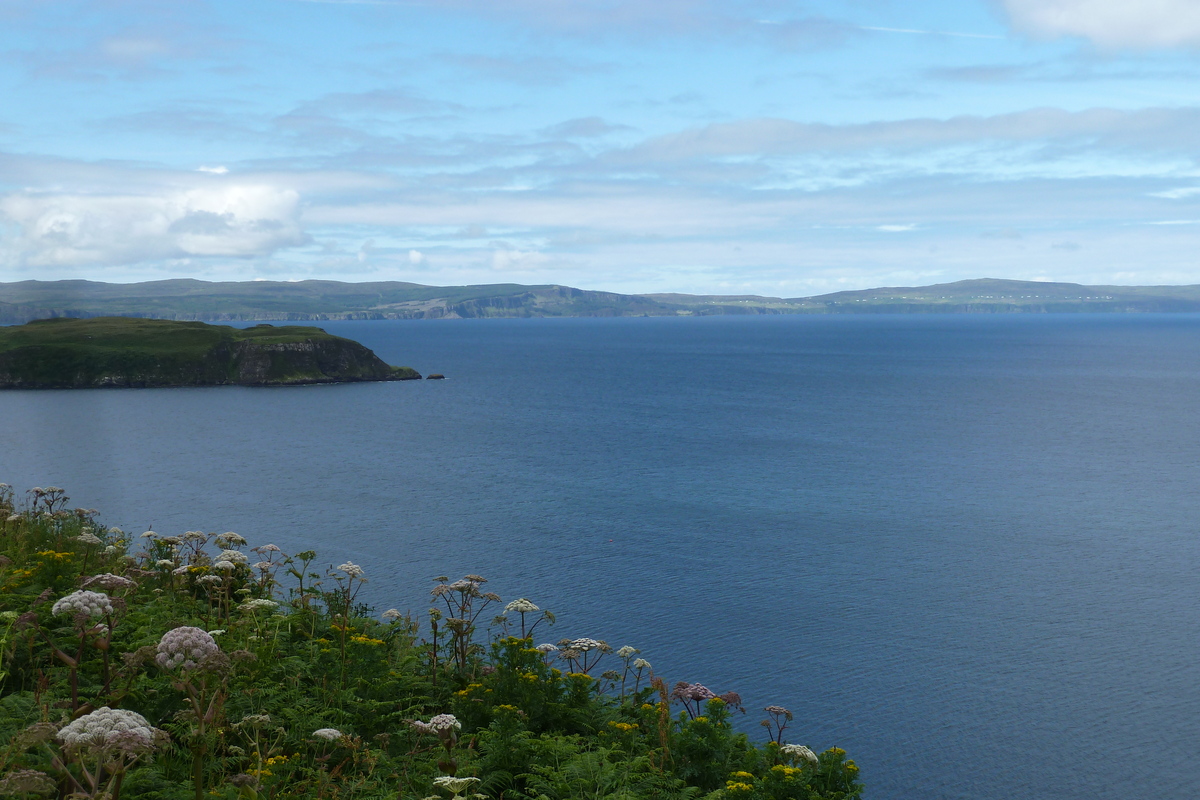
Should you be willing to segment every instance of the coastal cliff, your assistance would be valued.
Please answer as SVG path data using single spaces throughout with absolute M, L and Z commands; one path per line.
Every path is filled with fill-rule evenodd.
M 57 318 L 0 329 L 0 388 L 71 388 L 236 385 L 256 386 L 421 379 L 421 375 L 408 367 L 390 367 L 366 347 L 349 339 L 333 336 L 316 327 L 259 325 L 245 330 L 196 322 L 103 317 L 87 319 Z

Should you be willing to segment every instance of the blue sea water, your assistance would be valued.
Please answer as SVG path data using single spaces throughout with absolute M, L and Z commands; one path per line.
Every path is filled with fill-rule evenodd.
M 662 676 L 740 692 L 752 711 L 738 723 L 757 737 L 761 706 L 781 703 L 796 712 L 789 740 L 850 751 L 874 800 L 1117 800 L 1200 797 L 1200 541 L 1197 510 L 1200 459 L 1200 316 L 901 316 L 526 320 L 326 323 L 328 331 L 361 340 L 390 362 L 448 375 L 448 381 L 334 386 L 0 393 L 0 479 L 17 486 L 66 486 L 75 504 L 100 508 L 107 523 L 135 531 L 233 530 L 292 552 L 315 547 L 330 564 L 350 559 L 367 568 L 371 603 L 421 614 L 433 576 L 482 573 L 506 600 L 525 595 L 559 616 L 544 638 L 588 636 L 639 647 Z

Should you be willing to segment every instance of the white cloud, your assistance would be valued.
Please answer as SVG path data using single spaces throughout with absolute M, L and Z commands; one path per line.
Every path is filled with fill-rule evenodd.
M 1171 199 L 1182 199 L 1200 194 L 1200 187 L 1182 187 L 1179 188 L 1150 193 L 1150 196 Z
M 1200 4 L 1193 0 L 1002 0 L 1016 27 L 1034 35 L 1046 37 L 1075 36 L 1086 38 L 1103 47 L 1118 48 L 1150 48 L 1200 45 Z
M 535 251 L 524 251 L 513 249 L 496 249 L 492 255 L 492 268 L 498 271 L 515 272 L 534 271 L 549 261 L 548 257 L 542 253 Z
M 413 249 L 408 252 L 408 259 L 409 263 L 415 266 L 422 264 L 426 261 L 425 255 L 417 250 Z
M 906 232 L 914 230 L 918 227 L 914 224 L 885 224 L 877 226 L 877 229 L 884 232 Z
M 217 166 L 213 167 L 203 166 L 199 166 L 196 171 L 210 174 L 223 175 L 229 172 L 228 168 L 224 166 Z
M 0 263 L 28 266 L 87 266 L 128 264 L 159 259 L 214 256 L 247 257 L 267 255 L 279 249 L 306 243 L 307 237 L 298 223 L 299 194 L 294 191 L 265 185 L 228 184 L 143 194 L 57 194 L 22 192 L 0 197 L 0 230 L 15 229 L 13 235 L 0 237 Z

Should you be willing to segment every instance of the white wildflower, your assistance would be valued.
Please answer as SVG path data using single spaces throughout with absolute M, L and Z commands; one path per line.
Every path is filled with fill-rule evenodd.
M 79 536 L 75 537 L 78 541 L 88 545 L 94 545 L 103 544 L 102 540 L 89 530 L 84 530 Z
M 400 619 L 403 615 L 397 609 L 393 608 L 382 613 L 381 617 L 383 620 L 391 622 Z
M 615 652 L 618 658 L 627 659 L 640 652 L 639 650 L 630 646 L 624 646 Z
M 252 549 L 258 552 L 281 552 L 281 549 L 277 546 L 273 544 L 267 544 Z
M 110 545 L 105 547 L 103 551 L 103 555 L 114 555 L 120 552 L 120 549 L 115 545 Z
M 420 721 L 411 721 L 410 726 L 421 732 L 438 735 L 443 738 L 462 728 L 461 724 L 453 714 L 440 714 L 433 717 L 428 723 Z
M 59 599 L 52 607 L 52 615 L 57 616 L 69 614 L 75 615 L 80 614 L 90 617 L 100 616 L 112 612 L 113 608 L 110 598 L 105 593 L 80 590 Z
M 245 538 L 234 532 L 227 532 L 217 535 L 214 539 L 215 543 L 220 546 L 226 548 L 233 546 L 244 546 L 248 543 Z
M 539 607 L 526 598 L 519 598 L 507 604 L 505 608 L 505 613 L 532 613 L 540 610 Z
M 446 775 L 441 775 L 433 779 L 433 785 L 438 788 L 451 792 L 457 799 L 464 792 L 481 782 L 481 779 L 476 777 L 458 777 Z
M 139 538 L 154 538 L 158 535 L 151 530 L 148 530 L 140 534 Z
M 153 749 L 158 733 L 145 718 L 135 712 L 122 709 L 114 709 L 104 706 L 73 721 L 58 732 L 57 737 L 67 749 L 87 749 L 96 751 L 115 746 L 127 751 L 144 752 Z
M 218 561 L 229 561 L 238 564 L 246 564 L 248 560 L 247 556 L 239 551 L 226 549 L 221 552 L 217 558 Z
M 357 565 L 352 562 L 347 562 L 337 567 L 338 570 L 343 572 L 352 578 L 359 578 L 366 573 L 365 571 L 361 566 Z
M 82 584 L 85 588 L 96 586 L 109 591 L 120 589 L 125 589 L 136 588 L 137 583 L 131 579 L 110 573 L 105 573 L 86 579 Z
M 118 527 L 112 527 L 108 529 L 109 535 L 116 537 L 120 537 L 124 535 L 124 531 Z
M 15 523 L 21 521 L 21 516 L 15 513 L 8 516 L 6 521 L 9 523 Z
M 202 659 L 219 651 L 219 647 L 211 635 L 202 629 L 189 626 L 182 626 L 169 631 L 163 635 L 157 647 L 156 662 L 165 669 L 181 668 L 186 670 L 194 668 Z
M 235 564 L 227 560 L 219 560 L 213 564 L 214 569 L 227 570 L 232 570 L 235 568 Z
M 571 648 L 579 651 L 586 652 L 595 649 L 606 650 L 608 647 L 605 642 L 589 638 L 574 639 L 571 643 Z
M 179 567 L 172 570 L 172 575 L 186 575 L 190 571 L 190 567 L 188 565 L 184 565 Z M 161 565 L 164 563 L 160 561 L 159 564 Z M 169 564 L 173 562 L 165 562 Z
M 187 531 L 181 536 L 184 541 L 208 543 L 208 535 L 198 531 Z
M 429 724 L 437 730 L 458 730 L 462 728 L 461 724 L 453 714 L 440 714 L 435 716 L 430 720 Z
M 813 765 L 817 765 L 819 761 L 818 757 L 812 750 L 805 746 L 796 744 L 786 744 L 781 747 L 781 753 L 797 760 L 803 760 Z
M 538 645 L 534 648 L 544 654 L 555 652 L 559 650 L 557 646 L 551 643 L 544 643 Z
M 638 670 L 649 670 L 652 668 L 650 662 L 649 662 L 643 658 L 639 658 L 633 661 L 633 667 Z
M 225 634 L 227 631 L 224 629 L 215 629 L 208 631 L 208 634 L 215 637 L 216 636 Z
M 313 735 L 318 738 L 330 741 L 334 741 L 342 738 L 343 734 L 339 730 L 331 728 L 323 728 L 314 731 Z
M 37 770 L 22 769 L 8 771 L 0 780 L 0 796 L 16 796 L 21 797 L 31 795 L 45 797 L 58 794 L 57 786 L 55 780 L 45 773 Z
M 268 571 L 275 566 L 275 565 L 270 562 L 266 561 L 261 561 L 254 564 L 253 568 L 264 572 Z
M 273 609 L 278 606 L 278 602 L 268 599 L 251 599 L 239 605 L 239 609 L 244 612 L 252 612 L 263 609 Z
M 197 579 L 197 583 L 217 585 L 222 583 L 222 579 L 220 576 L 212 575 L 205 575 Z
M 160 559 L 155 562 L 155 566 L 159 568 L 166 569 L 170 569 L 174 568 L 175 564 L 174 560 L 166 559 Z M 186 566 L 183 570 L 186 571 Z

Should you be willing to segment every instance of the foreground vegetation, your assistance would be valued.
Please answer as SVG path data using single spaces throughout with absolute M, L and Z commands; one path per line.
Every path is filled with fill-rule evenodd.
M 736 691 L 718 695 L 699 683 L 667 684 L 637 650 L 584 637 L 544 644 L 555 617 L 524 597 L 504 604 L 480 576 L 435 579 L 423 624 L 393 609 L 377 615 L 357 600 L 368 575 L 353 562 L 320 570 L 314 551 L 287 556 L 271 543 L 252 546 L 236 533 L 131 534 L 99 525 L 95 510 L 69 509 L 60 488 L 33 489 L 22 499 L 0 483 L 0 796 L 99 798 L 442 798 L 571 800 L 587 798 L 729 798 L 733 800 L 832 800 L 861 796 L 857 766 L 837 747 L 819 753 L 788 741 L 793 715 L 780 705 L 762 709 L 765 744 L 755 744 L 731 727 L 731 716 L 749 711 Z

